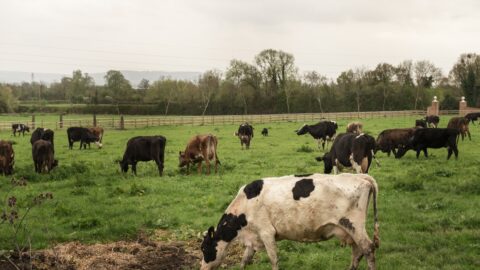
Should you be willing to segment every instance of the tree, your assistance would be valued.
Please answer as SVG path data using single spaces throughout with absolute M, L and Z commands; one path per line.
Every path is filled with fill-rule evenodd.
M 244 114 L 248 114 L 248 107 L 249 99 L 253 98 L 254 92 L 260 89 L 261 79 L 261 75 L 257 68 L 254 66 L 242 61 L 234 59 L 230 61 L 230 65 L 226 73 L 226 80 L 231 81 L 236 90 L 239 94 L 243 104 Z
M 0 113 L 8 113 L 13 112 L 13 111 L 17 104 L 17 100 L 16 99 L 13 95 L 12 93 L 12 89 L 10 87 L 6 86 L 0 84 Z
M 177 98 L 178 92 L 178 81 L 167 78 L 163 78 L 162 80 L 156 81 L 148 88 L 145 100 L 152 102 L 156 101 L 160 101 L 165 103 L 165 110 L 163 114 L 168 115 L 169 108 L 171 103 Z
M 143 78 L 138 85 L 138 89 L 142 90 L 146 90 L 150 87 L 150 83 L 148 79 Z
M 307 85 L 311 90 L 315 99 L 318 103 L 321 112 L 323 113 L 322 100 L 322 93 L 324 88 L 328 87 L 328 82 L 326 77 L 322 75 L 321 75 L 315 71 L 309 71 L 311 72 L 307 72 L 304 76 L 304 79 Z
M 391 82 L 395 73 L 395 68 L 391 65 L 387 63 L 381 63 L 376 66 L 375 70 L 372 71 L 374 82 L 377 86 L 381 88 L 383 98 L 382 107 L 382 111 L 385 111 L 385 107 L 387 98 L 387 90 L 391 88 L 390 82 Z
M 450 76 L 455 83 L 462 88 L 464 94 L 466 98 L 468 104 L 472 104 L 474 106 L 478 106 L 480 102 L 480 55 L 473 53 L 467 54 L 462 54 L 450 72 Z
M 130 83 L 123 75 L 120 71 L 113 70 L 109 70 L 106 74 L 104 78 L 105 78 L 105 88 L 110 94 L 117 106 L 117 111 L 120 115 L 119 106 L 120 102 L 129 100 L 133 94 L 133 90 Z
M 434 64 L 428 61 L 424 60 L 425 61 L 419 61 L 415 63 L 414 68 L 416 87 L 415 103 L 414 107 L 415 111 L 419 100 L 420 90 L 433 87 L 437 81 L 438 82 L 442 77 L 442 74 L 440 69 L 434 66 Z
M 201 95 L 203 107 L 202 116 L 205 115 L 213 95 L 217 92 L 218 92 L 220 84 L 221 78 L 221 72 L 217 70 L 209 70 L 202 74 L 199 80 L 198 84 Z
M 81 70 L 76 70 L 72 72 L 72 76 L 68 81 L 68 85 L 69 87 L 67 92 L 68 98 L 72 103 L 82 102 L 86 96 L 92 96 L 92 92 L 94 88 L 94 82 L 93 78 L 86 73 L 83 75 Z M 64 80 L 62 77 L 62 84 Z

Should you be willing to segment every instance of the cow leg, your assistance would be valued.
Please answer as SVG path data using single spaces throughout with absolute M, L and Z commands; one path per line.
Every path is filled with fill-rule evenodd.
M 449 160 L 453 152 L 452 148 L 450 147 L 448 147 L 448 151 L 447 160 Z
M 199 174 L 201 174 L 202 170 L 202 161 L 200 161 L 199 163 L 198 161 L 197 172 Z
M 349 270 L 356 270 L 358 267 L 360 262 L 363 257 L 363 255 L 362 251 L 358 246 L 357 244 L 353 243 L 352 246 L 352 259 L 351 264 L 349 268 Z
M 205 161 L 207 169 L 207 170 L 206 174 L 208 175 L 210 174 L 211 166 L 209 158 L 208 157 Z
M 276 244 L 274 234 L 271 234 L 267 232 L 264 232 L 260 237 L 265 247 L 267 254 L 269 257 L 271 263 L 272 269 L 273 270 L 278 270 L 278 259 L 276 249 Z
M 469 131 L 470 130 L 467 130 L 467 134 L 470 141 L 471 141 L 471 135 Z
M 156 159 L 155 161 L 157 165 L 160 177 L 161 175 L 162 177 L 164 166 L 162 161 L 159 160 L 161 159 Z
M 425 147 L 426 148 L 423 148 L 424 155 L 427 159 L 428 157 L 427 147 Z
M 137 175 L 136 167 L 137 163 L 138 162 L 134 161 L 132 163 L 132 170 L 135 176 Z
M 247 245 L 245 250 L 244 253 L 241 263 L 241 269 L 244 269 L 246 265 L 250 264 L 252 260 L 255 253 L 255 252 L 254 248 L 250 245 Z

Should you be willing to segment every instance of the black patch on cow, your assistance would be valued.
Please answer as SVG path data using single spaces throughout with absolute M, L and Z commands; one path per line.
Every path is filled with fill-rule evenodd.
M 343 226 L 343 227 L 352 231 L 353 233 L 355 230 L 355 229 L 353 225 L 349 219 L 344 217 L 343 217 L 339 220 L 339 224 Z
M 303 179 L 296 182 L 294 187 L 292 190 L 294 200 L 300 200 L 301 197 L 305 198 L 309 197 L 310 193 L 315 189 L 315 187 L 313 183 L 313 179 Z
M 212 261 L 215 261 L 216 257 L 216 251 L 217 241 L 215 241 L 212 235 L 211 231 L 213 231 L 213 227 L 211 227 L 208 232 L 205 236 L 203 241 L 201 245 L 201 249 L 203 254 L 203 258 L 206 263 L 208 263 Z
M 294 177 L 308 177 L 314 174 L 310 173 L 308 174 L 295 174 Z
M 222 240 L 228 242 L 232 241 L 237 235 L 239 230 L 243 227 L 247 225 L 247 222 L 245 214 L 242 214 L 238 216 L 231 214 L 224 214 L 217 225 L 217 229 L 215 233 L 215 239 Z
M 256 197 L 260 194 L 263 187 L 264 181 L 262 180 L 256 180 L 245 186 L 244 191 L 248 200 L 249 199 Z

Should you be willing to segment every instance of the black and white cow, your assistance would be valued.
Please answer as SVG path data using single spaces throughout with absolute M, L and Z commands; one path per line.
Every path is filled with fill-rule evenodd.
M 90 149 L 90 143 L 94 143 L 99 147 L 97 148 L 102 148 L 102 144 L 99 142 L 100 138 L 91 132 L 88 128 L 80 127 L 71 127 L 67 129 L 68 142 L 69 144 L 69 149 L 72 149 L 73 147 L 74 142 L 79 141 L 80 141 L 80 149 L 84 148 L 85 150 L 87 144 Z
M 338 128 L 337 122 L 333 121 L 322 121 L 316 124 L 312 125 L 310 125 L 304 124 L 300 129 L 295 131 L 298 135 L 303 135 L 307 133 L 309 133 L 314 139 L 318 140 L 318 144 L 322 143 L 322 149 L 325 149 L 325 144 L 327 140 L 333 140 L 334 137 Z
M 30 132 L 30 130 L 28 126 L 24 124 L 12 124 L 12 128 L 13 136 L 16 136 L 17 131 L 18 132 L 20 136 L 20 132 L 24 137 L 25 132 Z
M 427 127 L 427 123 L 425 119 L 417 119 L 419 120 L 415 120 L 415 127 L 418 128 L 425 128 Z
M 437 128 L 440 120 L 439 116 L 433 115 L 429 115 L 425 117 L 426 122 L 428 126 L 428 127 L 432 127 Z
M 136 175 L 136 166 L 139 161 L 150 161 L 152 160 L 156 162 L 160 176 L 162 176 L 163 171 L 164 167 L 164 158 L 166 142 L 166 138 L 162 136 L 159 135 L 155 136 L 140 136 L 134 137 L 128 140 L 126 149 L 123 156 L 123 159 L 119 162 L 121 170 L 126 173 L 131 165 L 133 173 Z
M 396 155 L 396 158 L 402 158 L 408 150 L 416 150 L 416 157 L 418 158 L 421 151 L 425 152 L 424 153 L 425 157 L 428 157 L 427 148 L 441 148 L 446 147 L 448 151 L 447 161 L 451 156 L 453 152 L 458 159 L 457 136 L 459 135 L 459 131 L 455 129 L 447 128 L 422 128 L 420 129 L 416 129 L 412 136 L 409 140 L 409 144 L 400 146 Z
M 323 157 L 317 157 L 316 160 L 324 162 L 324 173 L 329 174 L 333 169 L 335 175 L 343 167 L 352 167 L 358 173 L 367 173 L 371 164 L 372 158 L 374 158 L 375 143 L 375 139 L 371 136 L 363 133 L 358 135 L 354 133 L 344 133 L 338 135 L 334 141 L 330 152 L 325 153 Z
M 352 259 L 349 269 L 357 269 L 362 257 L 366 257 L 369 270 L 375 269 L 375 250 L 380 246 L 377 206 L 378 187 L 376 181 L 371 176 L 364 174 L 345 174 L 335 175 L 313 174 L 311 175 L 293 175 L 257 180 L 241 188 L 235 198 L 226 209 L 216 228 L 210 227 L 204 238 L 201 247 L 203 255 L 201 269 L 205 270 L 219 267 L 226 254 L 227 249 L 233 240 L 237 239 L 245 245 L 245 251 L 241 264 L 242 268 L 250 263 L 256 251 L 265 248 L 270 260 L 273 270 L 279 269 L 276 247 L 276 241 L 284 239 L 303 242 L 324 241 L 336 236 L 343 246 L 349 244 L 352 248 Z M 371 193 L 373 198 L 374 226 L 373 242 L 370 239 L 365 228 L 367 213 Z
M 244 148 L 244 144 L 246 149 L 249 149 L 251 139 L 254 137 L 253 126 L 246 122 L 239 126 L 238 130 L 235 134 L 240 140 L 242 151 Z

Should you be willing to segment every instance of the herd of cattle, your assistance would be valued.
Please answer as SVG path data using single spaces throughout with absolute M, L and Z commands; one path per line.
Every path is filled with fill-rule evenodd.
M 458 157 L 458 139 L 468 136 L 470 140 L 469 123 L 478 120 L 480 113 L 472 113 L 462 117 L 452 117 L 446 128 L 437 128 L 440 120 L 438 116 L 429 116 L 415 121 L 415 127 L 388 129 L 381 132 L 376 139 L 364 133 L 362 123 L 356 122 L 348 124 L 346 132 L 337 134 L 338 124 L 333 121 L 324 120 L 314 125 L 304 125 L 296 131 L 297 135 L 310 134 L 324 150 L 329 141 L 333 141 L 330 150 L 316 160 L 324 162 L 324 174 L 309 174 L 267 178 L 256 180 L 240 188 L 238 194 L 225 211 L 216 228 L 210 227 L 204 237 L 201 247 L 203 255 L 201 269 L 214 269 L 219 266 L 226 255 L 227 248 L 234 239 L 238 239 L 246 246 L 241 264 L 242 268 L 251 261 L 256 251 L 262 248 L 266 249 L 273 269 L 278 269 L 278 261 L 275 241 L 283 239 L 298 241 L 325 241 L 335 236 L 340 239 L 341 243 L 352 247 L 352 257 L 349 269 L 357 269 L 361 259 L 365 256 L 369 269 L 375 269 L 375 250 L 380 244 L 377 214 L 377 203 L 378 187 L 376 181 L 367 174 L 377 152 L 393 153 L 396 158 L 401 158 L 409 150 L 415 150 L 417 158 L 422 150 L 427 158 L 427 149 L 447 147 L 448 151 L 447 160 L 454 154 Z M 119 162 L 122 171 L 127 172 L 130 165 L 135 175 L 138 161 L 155 161 L 160 175 L 163 173 L 166 138 L 162 136 L 139 136 L 129 139 L 123 157 Z M 198 173 L 202 173 L 202 162 L 206 163 L 208 175 L 213 161 L 216 173 L 220 163 L 217 153 L 218 140 L 213 134 L 195 136 L 189 140 L 184 151 L 179 151 L 179 167 L 185 167 L 188 173 L 191 165 L 197 164 Z M 58 161 L 54 158 L 54 131 L 37 127 L 31 136 L 32 154 L 36 173 L 48 172 L 58 165 Z M 98 127 L 90 128 L 72 127 L 67 129 L 69 148 L 72 149 L 74 142 L 80 141 L 80 150 L 94 142 L 101 149 L 104 130 Z M 13 174 L 14 152 L 11 142 L 0 140 L 0 173 Z M 242 123 L 235 134 L 239 138 L 242 149 L 249 149 L 255 130 L 249 123 Z M 365 227 L 370 196 L 373 196 L 374 222 L 373 242 L 368 236 Z M 29 132 L 29 128 L 21 123 L 12 125 L 13 134 Z M 344 167 L 352 167 L 358 174 L 336 174 Z M 261 132 L 263 136 L 268 136 L 268 129 L 264 128 Z M 335 175 L 328 176 L 333 170 Z

